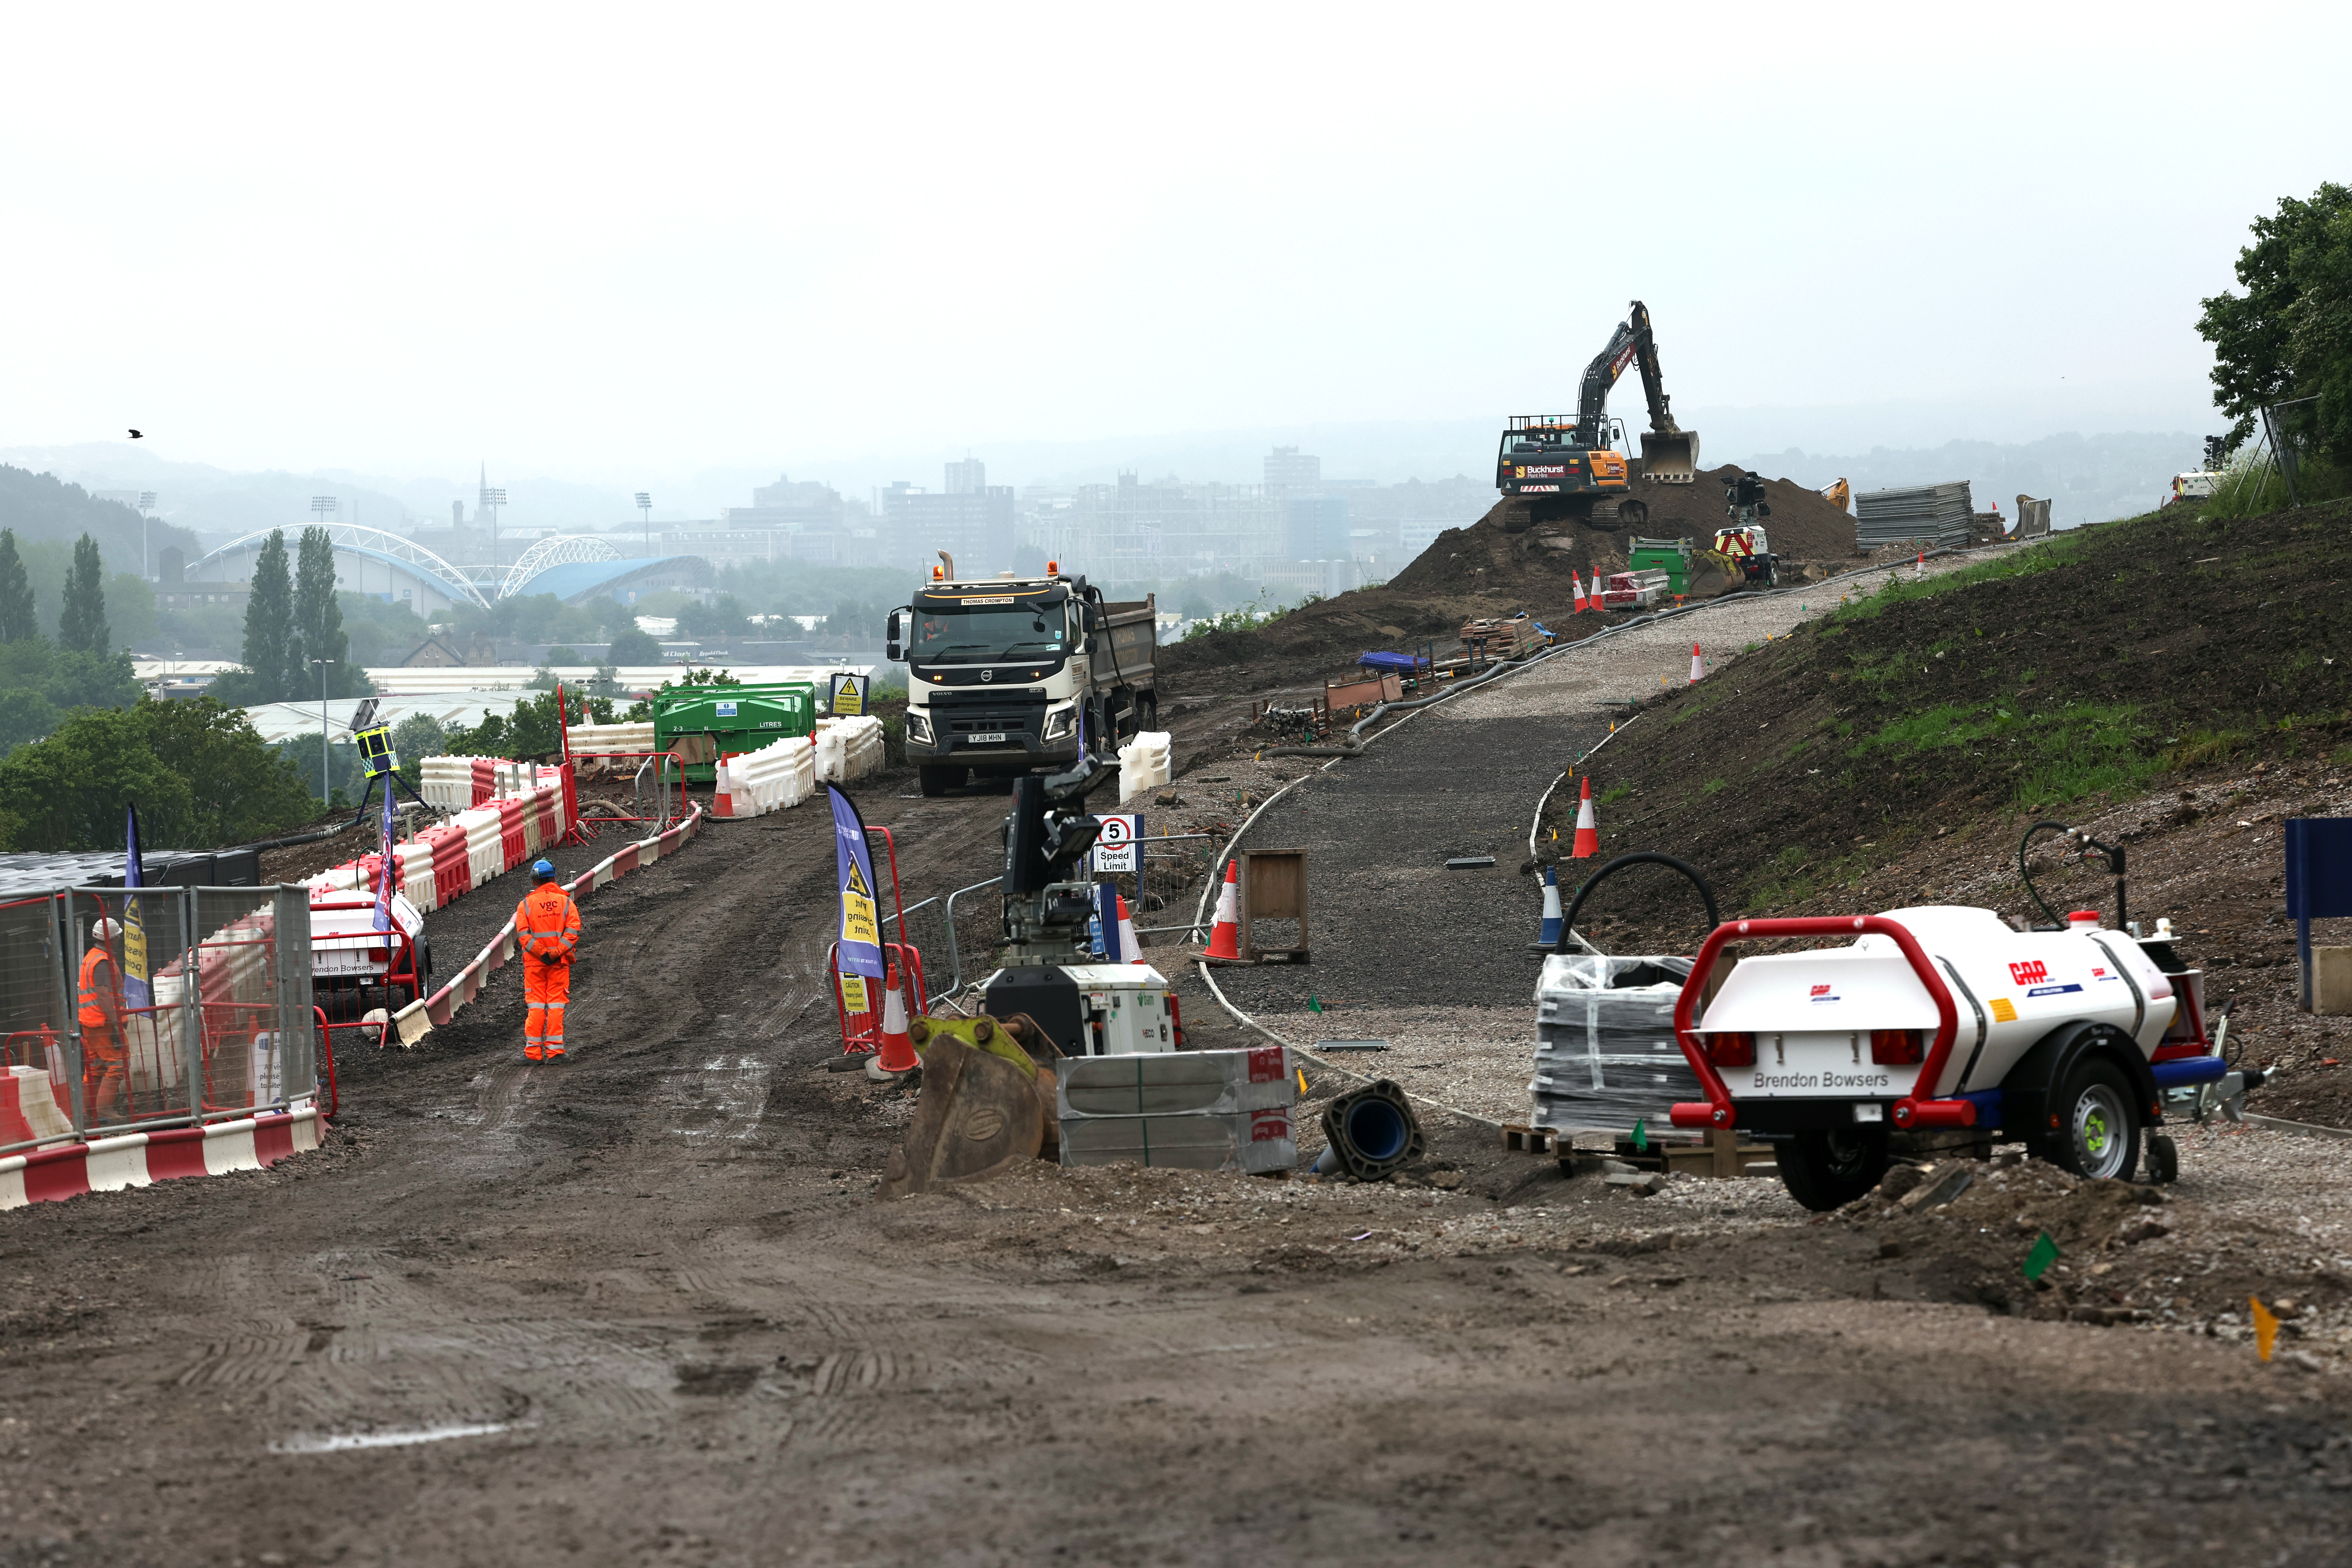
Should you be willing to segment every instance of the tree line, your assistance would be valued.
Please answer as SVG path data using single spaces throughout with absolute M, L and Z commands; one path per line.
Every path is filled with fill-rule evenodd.
M 246 610 L 241 653 L 242 670 L 222 675 L 210 689 L 217 700 L 231 706 L 368 695 L 373 688 L 352 662 L 337 591 L 333 543 L 327 529 L 312 526 L 302 531 L 290 566 L 285 530 L 274 530 L 257 555 Z

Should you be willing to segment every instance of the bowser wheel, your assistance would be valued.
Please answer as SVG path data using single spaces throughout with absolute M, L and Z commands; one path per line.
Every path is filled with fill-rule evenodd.
M 1812 1212 L 1824 1213 L 1841 1208 L 1878 1185 L 1890 1163 L 1888 1132 L 1883 1124 L 1839 1130 L 1799 1131 L 1779 1146 L 1776 1161 L 1785 1187 L 1799 1203 Z
M 2147 1169 L 2149 1181 L 2158 1184 L 2168 1184 L 2178 1180 L 2179 1172 L 2179 1156 L 2177 1143 L 2167 1134 L 2151 1132 L 2147 1139 Z
M 2096 1058 L 2082 1062 L 2069 1076 L 2064 1089 L 2054 1102 L 2060 1115 L 2055 1163 L 2085 1178 L 2127 1178 L 2139 1163 L 2141 1124 L 2131 1090 L 2116 1067 Z

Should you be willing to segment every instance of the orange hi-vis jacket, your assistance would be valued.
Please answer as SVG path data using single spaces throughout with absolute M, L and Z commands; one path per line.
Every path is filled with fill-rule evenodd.
M 114 1038 L 103 1001 L 113 989 L 113 960 L 104 945 L 93 945 L 86 950 L 80 963 L 78 1010 L 86 1050 L 94 1057 L 111 1058 L 121 1054 L 121 1044 Z M 108 972 L 103 980 L 99 973 L 102 964 Z
M 569 964 L 572 960 L 582 934 L 582 923 L 575 903 L 559 884 L 551 882 L 538 886 L 519 903 L 514 922 L 519 947 L 528 956 L 551 964 Z

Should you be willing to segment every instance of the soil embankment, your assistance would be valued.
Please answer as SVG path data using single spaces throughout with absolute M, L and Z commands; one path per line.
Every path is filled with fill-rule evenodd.
M 1469 618 L 1529 612 L 1559 633 L 1570 634 L 1575 584 L 1625 568 L 1633 533 L 1561 521 L 1531 522 L 1528 502 L 1502 501 L 1467 528 L 1447 530 L 1390 583 L 1309 603 L 1253 629 L 1209 634 L 1163 650 L 1163 669 L 1178 675 L 1239 669 L 1242 690 L 1293 684 L 1338 670 L 1368 649 L 1404 649 L 1431 637 L 1450 652 L 1462 622 Z M 1774 548 L 1794 565 L 1823 574 L 1854 564 L 1853 519 L 1810 489 L 1783 479 L 1766 482 L 1773 510 L 1766 525 Z M 1651 510 L 1642 538 L 1690 538 L 1705 545 L 1725 521 L 1723 482 L 1740 471 L 1727 465 L 1685 487 L 1637 482 L 1633 490 Z

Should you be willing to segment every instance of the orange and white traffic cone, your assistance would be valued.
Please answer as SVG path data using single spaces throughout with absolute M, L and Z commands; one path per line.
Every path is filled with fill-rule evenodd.
M 1571 858 L 1581 858 L 1597 857 L 1599 851 L 1597 822 L 1591 791 L 1591 779 L 1589 773 L 1583 776 L 1580 806 L 1572 846 Z
M 1574 613 L 1585 613 L 1592 607 L 1580 574 L 1572 572 L 1572 582 L 1574 585 Z
M 1203 956 L 1214 959 L 1239 959 L 1241 955 L 1238 944 L 1238 862 L 1229 860 L 1213 920 L 1210 943 Z
M 1697 683 L 1703 679 L 1705 668 L 1703 658 L 1699 645 L 1694 642 L 1689 678 L 1689 683 Z
M 879 1051 L 867 1066 L 867 1075 L 872 1078 L 895 1077 L 911 1071 L 921 1065 L 908 1032 L 907 1011 L 901 989 L 899 970 L 894 964 L 887 973 L 880 1033 Z
M 1118 933 L 1121 952 L 1121 962 L 1134 963 L 1143 963 L 1140 947 L 1132 924 L 1129 910 L 1122 894 L 1117 898 L 1118 920 Z

